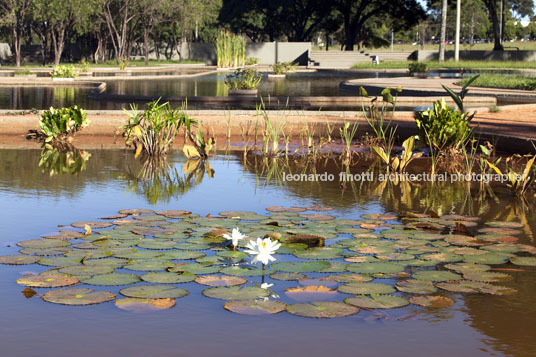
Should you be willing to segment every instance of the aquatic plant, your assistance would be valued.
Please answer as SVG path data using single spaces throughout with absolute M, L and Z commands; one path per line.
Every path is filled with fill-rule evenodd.
M 259 64 L 260 61 L 259 58 L 251 57 L 247 57 L 245 61 L 245 65 L 252 65 Z
M 246 44 L 245 40 L 242 36 L 233 34 L 227 31 L 221 31 L 216 38 L 216 43 L 217 63 L 218 67 L 222 68 L 242 66 L 245 64 Z
M 357 132 L 358 128 L 359 125 L 357 121 L 354 123 L 350 129 L 350 122 L 344 122 L 343 126 L 339 129 L 341 138 L 342 141 L 344 146 L 344 150 L 343 154 L 348 161 L 351 157 L 351 145 L 354 138 Z
M 367 111 L 363 102 L 362 103 L 362 112 L 370 128 L 373 132 L 376 139 L 380 140 L 383 144 L 386 140 L 386 137 L 391 129 L 391 125 L 396 109 L 396 101 L 398 93 L 402 92 L 402 87 L 398 86 L 395 90 L 395 96 L 393 97 L 391 88 L 386 88 L 381 91 L 381 95 L 383 100 L 380 109 L 377 105 L 377 97 L 371 98 L 371 103 Z M 366 98 L 370 98 L 366 90 L 362 87 L 359 87 L 359 96 Z M 388 109 L 388 105 L 392 106 L 391 111 L 390 109 L 391 114 L 389 119 L 387 119 Z
M 408 67 L 409 76 L 413 76 L 416 73 L 423 73 L 427 72 L 428 68 L 428 66 L 426 63 L 422 62 L 417 62 L 411 61 L 413 62 L 409 62 Z
M 126 70 L 126 69 L 130 63 L 129 59 L 125 58 L 120 58 L 118 62 L 119 66 L 119 69 L 122 71 Z
M 273 71 L 276 75 L 286 74 L 286 73 L 294 70 L 296 66 L 296 64 L 289 62 L 279 62 L 277 63 L 276 63 L 271 66 Z
M 223 237 L 228 240 L 231 240 L 235 250 L 238 245 L 239 240 L 246 238 L 246 235 L 240 232 L 239 228 L 237 227 L 238 228 L 233 228 L 232 233 L 231 235 L 227 234 L 223 234 Z
M 387 167 L 389 171 L 389 167 L 398 172 L 401 173 L 405 172 L 406 168 L 413 160 L 422 156 L 424 154 L 421 152 L 417 153 L 413 153 L 415 146 L 415 137 L 411 136 L 402 143 L 404 150 L 399 158 L 398 156 L 391 158 L 391 152 L 393 144 L 394 139 L 392 135 L 389 135 L 390 140 L 387 141 L 386 149 L 378 146 L 370 146 L 371 150 L 376 154 Z
M 246 252 L 254 256 L 252 263 L 261 262 L 263 266 L 267 265 L 272 261 L 277 261 L 272 255 L 281 247 L 281 242 L 273 241 L 269 238 L 257 238 L 257 241 L 251 241 L 247 244 L 247 248 Z
M 504 174 L 497 166 L 500 160 L 495 162 L 493 164 L 486 160 L 487 165 L 496 172 L 499 176 L 506 176 L 508 180 L 506 184 L 513 194 L 519 196 L 523 196 L 531 185 L 535 180 L 536 172 L 536 167 L 534 163 L 536 159 L 536 155 L 528 156 L 523 172 L 518 172 L 513 169 L 511 163 L 516 154 L 512 157 L 510 157 L 505 160 L 505 167 Z
M 43 172 L 48 172 L 50 176 L 53 176 L 63 174 L 70 174 L 75 175 L 86 169 L 87 162 L 91 156 L 91 154 L 83 150 L 72 148 L 66 150 L 55 148 L 46 148 L 41 151 L 40 160 L 38 166 L 41 167 Z
M 52 78 L 74 78 L 78 76 L 78 73 L 74 65 L 59 65 L 54 68 L 54 70 L 51 74 Z
M 456 93 L 446 85 L 441 85 L 444 89 L 454 101 L 458 107 L 458 109 L 462 112 L 464 112 L 464 106 L 463 101 L 469 90 L 468 88 L 474 81 L 478 79 L 480 75 L 476 75 L 465 81 L 459 94 Z M 468 120 L 470 121 L 474 115 L 474 113 Z
M 129 146 L 133 144 L 136 148 L 137 156 L 143 150 L 148 156 L 160 156 L 165 155 L 170 148 L 181 126 L 185 126 L 185 130 L 189 131 L 191 124 L 196 123 L 181 109 L 173 109 L 168 102 L 161 104 L 159 99 L 147 104 L 147 109 L 142 112 L 138 111 L 137 105 L 131 104 L 131 112 L 124 110 L 128 117 L 128 121 L 126 125 L 122 126 L 126 140 L 126 145 Z
M 238 89 L 245 90 L 257 89 L 261 83 L 262 77 L 259 72 L 252 69 L 237 69 L 237 70 L 225 76 L 225 83 L 229 88 L 234 90 Z
M 212 137 L 205 139 L 205 136 L 202 131 L 202 127 L 201 123 L 198 123 L 195 135 L 194 135 L 190 125 L 185 126 L 185 131 L 186 137 L 191 141 L 192 145 L 187 144 L 183 146 L 183 152 L 188 159 L 195 158 L 205 159 L 209 157 L 211 151 L 214 147 L 216 143 L 214 138 Z M 193 124 L 196 124 L 195 120 L 190 122 Z
M 44 137 L 45 144 L 59 145 L 71 142 L 73 137 L 76 133 L 90 124 L 90 122 L 87 118 L 87 112 L 76 105 L 68 108 L 51 108 L 43 112 L 39 120 L 39 129 L 38 136 Z M 46 146 L 50 149 L 52 147 Z
M 79 62 L 80 72 L 89 72 L 89 62 L 85 60 L 87 59 L 83 59 Z

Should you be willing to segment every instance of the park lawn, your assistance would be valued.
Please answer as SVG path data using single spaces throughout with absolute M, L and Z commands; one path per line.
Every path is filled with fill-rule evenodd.
M 472 82 L 471 86 L 479 87 L 500 88 L 511 89 L 532 90 L 536 90 L 536 78 L 525 77 L 519 76 L 506 76 L 491 74 L 482 74 Z M 465 78 L 456 83 L 462 85 L 466 84 L 469 80 L 469 78 Z
M 12 64 L 3 64 L 1 68 L 4 69 L 37 68 L 54 68 L 54 64 L 48 64 L 44 66 L 40 63 L 23 63 L 20 68 Z M 149 67 L 155 67 L 163 65 L 172 64 L 181 64 L 180 60 L 149 60 Z M 92 62 L 88 63 L 90 68 L 99 68 L 108 67 L 112 68 L 115 67 L 119 68 L 119 66 L 115 60 L 110 60 L 105 63 L 98 63 L 96 64 Z M 137 60 L 130 61 L 127 68 L 132 67 L 147 67 L 143 59 Z M 183 60 L 182 64 L 204 64 L 204 62 L 199 61 L 187 60 Z M 73 63 L 76 67 L 80 65 L 79 63 Z M 72 63 L 60 63 L 63 65 Z
M 462 61 L 456 62 L 452 60 L 443 62 L 435 61 L 429 61 L 425 62 L 428 66 L 429 69 L 453 68 L 480 69 L 536 69 L 536 61 Z M 383 69 L 401 69 L 408 68 L 408 61 L 385 61 L 377 65 L 367 62 L 357 63 L 352 66 L 352 69 L 366 69 L 370 68 Z

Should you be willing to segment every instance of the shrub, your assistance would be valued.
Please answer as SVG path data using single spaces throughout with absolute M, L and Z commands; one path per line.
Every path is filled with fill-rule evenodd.
M 260 62 L 259 58 L 251 57 L 247 57 L 245 61 L 245 65 L 254 65 L 259 63 Z
M 14 72 L 14 75 L 29 75 L 34 74 L 36 73 L 32 72 L 27 68 L 23 69 L 25 70 L 19 70 Z
M 119 61 L 119 67 L 121 71 L 126 70 L 130 62 L 129 61 L 127 58 L 120 58 Z
M 73 78 L 77 77 L 78 73 L 77 73 L 75 68 L 74 65 L 57 65 L 51 75 L 53 79 L 54 78 Z
M 427 72 L 428 68 L 426 63 L 422 62 L 410 62 L 408 65 L 409 75 L 412 76 L 416 73 L 422 73 Z
M 259 87 L 262 77 L 259 72 L 252 69 L 239 69 L 234 72 L 229 74 L 225 78 L 225 84 L 231 89 L 255 89 Z
M 45 143 L 59 144 L 68 142 L 76 132 L 89 125 L 90 121 L 86 118 L 86 111 L 75 105 L 71 107 L 56 109 L 52 107 L 48 110 L 44 111 L 39 121 L 41 133 L 45 138 Z
M 147 109 L 142 113 L 138 112 L 137 106 L 131 104 L 131 112 L 126 112 L 129 117 L 127 124 L 122 127 L 126 138 L 126 145 L 129 146 L 134 143 L 138 153 L 142 150 L 150 156 L 164 156 L 170 148 L 181 126 L 185 125 L 185 130 L 190 131 L 190 124 L 196 122 L 189 118 L 185 112 L 181 109 L 173 109 L 168 102 L 161 104 L 157 100 L 147 104 Z M 140 146 L 136 145 L 141 142 Z
M 473 131 L 469 124 L 473 116 L 466 112 L 464 113 L 448 106 L 443 98 L 433 103 L 433 108 L 428 110 L 417 113 L 415 118 L 417 126 L 420 132 L 420 139 L 424 142 L 431 148 L 441 151 L 449 148 L 458 149 L 463 145 L 472 137 Z
M 217 63 L 218 67 L 222 68 L 231 67 L 235 67 L 245 65 L 246 40 L 241 36 L 235 35 L 227 31 L 221 31 L 218 35 L 216 41 Z
M 279 62 L 273 65 L 272 66 L 272 70 L 273 70 L 275 74 L 285 74 L 290 71 L 292 71 L 295 69 L 296 65 L 292 63 L 288 62 Z
M 85 73 L 88 72 L 89 72 L 89 63 L 84 59 L 82 59 L 79 64 L 80 70 L 80 71 Z

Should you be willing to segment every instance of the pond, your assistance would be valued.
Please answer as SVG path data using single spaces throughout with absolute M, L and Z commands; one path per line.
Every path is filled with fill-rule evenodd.
M 321 319 L 305 318 L 284 311 L 275 315 L 247 316 L 224 310 L 224 301 L 203 296 L 202 291 L 209 287 L 192 282 L 171 285 L 190 291 L 187 296 L 176 299 L 176 306 L 157 312 L 137 313 L 117 308 L 113 302 L 84 306 L 68 306 L 46 302 L 31 292 L 20 293 L 25 287 L 15 282 L 29 273 L 39 273 L 54 267 L 39 265 L 0 265 L 0 283 L 3 317 L 0 332 L 3 354 L 8 355 L 75 355 L 159 355 L 163 356 L 220 354 L 235 355 L 296 355 L 319 356 L 334 354 L 342 356 L 369 355 L 438 355 L 534 355 L 536 348 L 535 330 L 536 310 L 533 300 L 536 277 L 534 267 L 509 264 L 494 264 L 497 273 L 508 274 L 512 278 L 498 284 L 518 291 L 510 295 L 456 293 L 442 290 L 436 294 L 453 300 L 454 305 L 441 308 L 426 308 L 414 304 L 392 309 L 363 309 L 353 316 Z M 278 167 L 273 162 L 254 157 L 244 161 L 241 154 L 218 154 L 196 172 L 181 154 L 171 153 L 163 169 L 170 179 L 154 179 L 162 176 L 123 150 L 97 150 L 84 152 L 84 164 L 62 174 L 51 174 L 51 169 L 60 170 L 62 166 L 42 158 L 40 150 L 0 150 L 0 201 L 2 205 L 2 234 L 0 238 L 0 255 L 18 254 L 17 242 L 34 239 L 59 229 L 85 231 L 77 228 L 57 227 L 80 221 L 95 221 L 129 208 L 146 208 L 152 210 L 187 210 L 199 215 L 186 218 L 205 223 L 222 211 L 247 211 L 250 219 L 274 217 L 281 222 L 290 220 L 304 221 L 295 213 L 267 211 L 269 206 L 334 208 L 328 211 L 305 211 L 334 217 L 342 225 L 342 219 L 377 221 L 383 216 L 387 225 L 351 227 L 348 220 L 338 232 L 329 222 L 314 221 L 308 226 L 319 228 L 318 235 L 327 234 L 326 245 L 347 247 L 352 235 L 364 233 L 380 236 L 385 229 L 390 230 L 416 222 L 438 223 L 435 215 L 459 214 L 470 229 L 491 228 L 484 222 L 509 221 L 519 222 L 502 245 L 492 245 L 499 253 L 518 247 L 533 247 L 536 222 L 534 210 L 498 189 L 496 197 L 473 197 L 462 184 L 437 184 L 356 183 L 343 189 L 338 181 L 316 182 L 281 181 L 280 172 L 339 173 L 336 162 L 308 163 L 292 159 Z M 307 303 L 307 297 L 287 294 L 284 289 L 299 286 L 299 282 L 279 280 L 266 276 L 266 283 L 275 284 L 269 289 L 285 304 Z M 404 278 L 390 274 L 374 274 L 372 282 L 393 286 Z M 108 291 L 116 294 L 125 287 L 82 284 L 76 287 Z M 347 259 L 360 255 L 370 256 L 365 244 L 345 253 Z M 372 240 L 377 248 L 395 242 L 403 244 L 392 235 L 387 239 Z M 303 259 L 275 252 L 276 262 L 297 261 Z M 261 276 L 247 276 L 247 287 L 261 283 Z M 353 264 L 338 254 L 325 262 Z M 404 272 L 427 271 L 434 267 L 405 267 Z M 444 241 L 431 239 L 428 247 L 445 248 Z M 319 279 L 331 274 L 307 271 L 307 277 Z M 462 245 L 458 246 L 466 255 L 478 248 Z M 214 247 L 199 249 L 210 256 L 219 250 Z M 31 288 L 40 295 L 57 289 Z M 78 156 L 63 161 L 72 169 Z M 470 216 L 479 216 L 478 224 L 470 227 Z M 339 291 L 335 301 L 352 296 Z M 142 215 L 133 218 L 151 220 L 155 215 Z M 248 229 L 248 223 L 235 219 L 237 225 Z M 116 270 L 141 275 L 147 271 Z M 396 292 L 396 296 L 410 298 L 412 294 Z M 336 286 L 333 281 L 325 281 L 326 285 Z

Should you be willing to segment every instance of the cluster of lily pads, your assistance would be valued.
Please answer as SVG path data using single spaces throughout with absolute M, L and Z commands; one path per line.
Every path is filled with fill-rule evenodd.
M 117 307 L 127 310 L 157 310 L 175 307 L 176 300 L 189 294 L 188 290 L 180 287 L 195 283 L 209 287 L 201 292 L 206 297 L 225 300 L 224 309 L 240 314 L 267 314 L 285 311 L 299 316 L 324 318 L 353 315 L 363 309 L 382 309 L 402 307 L 411 304 L 429 307 L 444 307 L 453 304 L 452 293 L 481 293 L 495 295 L 514 294 L 515 289 L 498 284 L 512 279 L 503 265 L 536 266 L 536 247 L 518 243 L 516 236 L 521 233 L 522 224 L 515 222 L 480 222 L 478 217 L 451 215 L 436 217 L 424 214 L 363 214 L 360 219 L 340 219 L 328 214 L 331 207 L 268 207 L 266 215 L 253 212 L 229 211 L 203 217 L 181 209 L 158 212 L 145 209 L 127 209 L 98 221 L 75 222 L 71 226 L 76 229 L 63 230 L 34 239 L 19 242 L 20 254 L 1 256 L 0 263 L 18 265 L 37 263 L 51 268 L 39 274 L 27 275 L 16 281 L 25 286 L 25 296 L 39 295 L 46 302 L 68 305 L 87 305 L 114 301 Z M 275 281 L 296 282 L 295 286 L 278 292 L 274 286 Z M 114 292 L 99 290 L 106 286 L 121 286 L 119 299 Z M 38 293 L 33 288 L 50 288 L 45 293 Z M 281 295 L 294 303 L 283 303 Z

